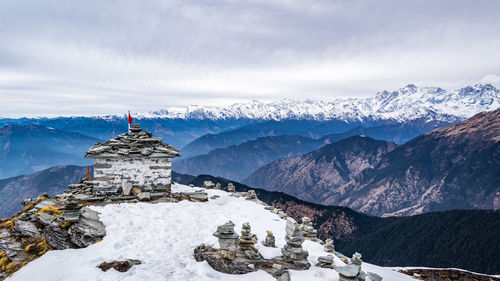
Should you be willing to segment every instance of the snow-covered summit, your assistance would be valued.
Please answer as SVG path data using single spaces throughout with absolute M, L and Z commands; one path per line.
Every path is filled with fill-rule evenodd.
M 236 225 L 236 232 L 240 232 L 241 225 L 245 222 L 249 222 L 253 232 L 259 237 L 259 243 L 255 245 L 265 259 L 281 255 L 280 249 L 285 243 L 285 220 L 253 201 L 232 197 L 229 193 L 219 190 L 206 190 L 209 196 L 217 195 L 221 197 L 204 202 L 181 201 L 177 203 L 125 203 L 91 207 L 100 213 L 100 219 L 106 227 L 106 235 L 102 241 L 82 249 L 51 250 L 39 258 L 29 263 L 6 280 L 64 281 L 95 280 L 108 281 L 117 280 L 264 280 L 276 281 L 272 276 L 261 270 L 251 273 L 240 275 L 223 274 L 214 270 L 205 262 L 196 262 L 192 251 L 203 242 L 207 245 L 217 246 L 217 240 L 212 234 L 218 226 L 231 219 Z M 339 280 L 336 270 L 311 266 L 310 270 L 298 271 L 290 270 L 291 280 L 328 280 L 332 281 Z M 367 263 L 362 263 L 362 270 L 372 272 L 382 276 L 384 281 L 413 280 L 410 276 L 399 273 L 389 268 L 381 267 Z M 140 265 L 135 265 L 129 271 L 122 273 L 114 270 L 102 271 L 96 266 L 105 261 L 122 260 L 135 259 L 142 261 Z M 326 255 L 321 244 L 305 240 L 302 247 L 309 252 L 309 262 L 313 265 L 317 263 L 317 257 Z M 266 236 L 266 230 L 271 230 L 275 235 L 277 248 L 264 247 L 260 242 Z M 173 192 L 193 191 L 190 187 L 176 184 L 171 187 Z M 342 261 L 335 256 L 334 262 L 342 266 Z
M 254 100 L 246 103 L 238 103 L 225 107 L 193 105 L 185 107 L 170 107 L 166 109 L 139 115 L 143 117 L 177 118 L 186 119 L 210 119 L 215 120 L 222 119 L 241 118 L 271 120 L 296 119 L 306 119 L 323 120 L 338 119 L 347 121 L 369 119 L 395 119 L 401 121 L 428 118 L 434 120 L 453 121 L 462 120 L 482 111 L 489 111 L 500 107 L 500 91 L 490 84 L 477 84 L 452 91 L 448 91 L 438 87 L 419 87 L 411 84 L 394 91 L 383 91 L 370 98 L 352 98 L 334 99 L 329 101 L 315 100 L 296 101 L 288 99 L 284 99 L 267 103 Z

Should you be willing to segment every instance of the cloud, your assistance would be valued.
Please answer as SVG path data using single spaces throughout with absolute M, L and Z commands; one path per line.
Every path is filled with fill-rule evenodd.
M 297 99 L 313 98 L 326 99 L 337 96 L 367 96 L 384 89 L 394 89 L 410 83 L 427 83 L 423 86 L 460 87 L 480 81 L 499 86 L 500 60 L 500 22 L 497 18 L 500 6 L 496 1 L 457 1 L 453 0 L 431 1 L 266 1 L 262 0 L 150 1 L 102 1 L 92 0 L 81 2 L 27 0 L 23 1 L 5 0 L 0 4 L 0 97 L 5 101 L 0 116 L 119 113 L 129 108 L 139 111 L 154 110 L 172 105 L 203 104 L 223 104 L 254 99 L 269 100 L 287 97 Z

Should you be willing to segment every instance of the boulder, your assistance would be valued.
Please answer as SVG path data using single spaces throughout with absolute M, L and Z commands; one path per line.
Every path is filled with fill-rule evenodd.
M 37 218 L 40 223 L 45 226 L 50 225 L 56 218 L 56 217 L 51 215 L 47 213 L 38 213 L 38 214 Z
M 122 183 L 122 195 L 127 196 L 129 196 L 131 192 L 133 187 L 132 185 L 133 184 L 129 182 L 126 182 Z
M 68 233 L 70 237 L 71 242 L 78 247 L 86 247 L 102 239 L 106 235 L 105 226 L 99 220 L 98 213 L 88 208 L 82 208 L 82 216 L 79 222 L 74 224 L 69 228 Z
M 149 201 L 151 199 L 151 195 L 150 192 L 142 192 L 136 195 L 136 196 L 138 200 L 143 201 Z
M 18 219 L 14 219 L 14 224 L 13 233 L 17 235 L 24 236 L 38 237 L 40 236 L 40 232 L 34 223 L 29 221 L 25 221 Z
M 47 242 L 51 247 L 55 249 L 60 250 L 71 248 L 70 238 L 67 230 L 63 229 L 56 225 L 49 225 L 44 229 L 43 234 L 45 237 Z
M 215 184 L 211 181 L 204 181 L 203 184 L 203 188 L 208 189 L 213 189 L 215 188 Z
M 142 192 L 141 188 L 137 187 L 133 187 L 132 190 L 131 189 L 133 195 L 138 196 L 136 195 Z

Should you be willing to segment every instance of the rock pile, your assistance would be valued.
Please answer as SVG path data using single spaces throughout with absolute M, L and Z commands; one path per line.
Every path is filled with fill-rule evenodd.
M 229 182 L 227 186 L 228 193 L 229 192 L 235 192 L 235 187 L 233 183 L 231 182 Z
M 364 273 L 361 269 L 362 262 L 360 253 L 355 252 L 350 260 L 348 265 L 342 266 L 334 266 L 334 268 L 339 274 L 339 281 L 381 281 L 382 277 L 374 273 L 370 272 Z
M 215 184 L 211 181 L 205 181 L 204 180 L 203 185 L 202 187 L 206 189 L 213 189 L 215 188 Z
M 304 234 L 304 237 L 307 239 L 314 241 L 318 240 L 317 236 L 316 238 L 317 232 L 318 231 L 314 229 L 312 222 L 309 217 L 303 217 L 302 220 L 301 228 Z
M 253 190 L 248 190 L 246 196 L 245 196 L 247 200 L 256 200 L 257 198 L 256 192 Z
M 241 234 L 239 244 L 239 250 L 249 259 L 260 259 L 261 257 L 254 245 L 257 241 L 256 236 L 255 234 L 251 234 L 251 229 L 250 224 L 247 222 L 242 225 L 242 227 Z
M 335 251 L 333 241 L 333 240 L 329 238 L 325 241 L 324 248 L 325 252 L 334 253 L 335 253 Z
M 58 209 L 63 212 L 62 213 L 61 217 L 65 220 L 64 221 L 72 223 L 77 222 L 80 220 L 80 210 L 82 207 L 81 205 L 77 203 L 76 199 L 71 195 L 69 195 L 66 199 L 66 203 L 63 207 Z
M 218 183 L 216 184 L 214 189 L 219 190 L 221 190 L 221 185 L 222 184 Z
M 235 254 L 239 244 L 239 236 L 234 231 L 234 223 L 228 220 L 225 224 L 218 226 L 217 231 L 213 235 L 218 238 L 220 248 L 219 253 L 222 258 L 230 260 L 235 260 Z
M 286 244 L 281 250 L 283 256 L 283 260 L 287 268 L 301 270 L 307 269 L 311 266 L 307 259 L 308 255 L 307 251 L 303 250 L 302 244 L 305 240 L 301 229 L 299 224 L 292 218 L 288 216 L 286 226 L 286 234 L 285 236 Z
M 318 257 L 318 263 L 316 266 L 327 268 L 333 268 L 334 262 L 333 263 L 334 257 L 334 256 L 330 254 L 326 256 L 322 256 Z
M 275 244 L 275 238 L 272 231 L 267 230 L 267 235 L 265 239 L 262 243 L 264 246 L 269 247 L 276 247 Z

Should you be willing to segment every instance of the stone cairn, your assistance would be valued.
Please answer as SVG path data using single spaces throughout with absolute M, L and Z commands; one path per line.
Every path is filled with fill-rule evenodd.
M 288 216 L 286 226 L 286 244 L 281 250 L 283 256 L 284 266 L 291 269 L 304 270 L 309 268 L 310 264 L 307 259 L 308 255 L 307 251 L 303 250 L 302 245 L 304 241 L 303 231 L 301 229 L 299 224 L 292 218 Z
M 241 235 L 239 243 L 239 250 L 249 259 L 260 259 L 261 257 L 257 249 L 253 246 L 257 243 L 257 239 L 255 234 L 251 234 L 251 229 L 250 224 L 247 222 L 242 225 Z
M 218 183 L 216 184 L 214 189 L 219 190 L 221 190 L 221 185 L 222 184 Z
M 231 181 L 229 184 L 228 182 L 227 188 L 228 192 L 235 192 L 235 187 L 233 183 Z
M 333 242 L 335 242 L 331 239 L 329 238 L 325 241 L 324 248 L 325 252 L 331 253 L 335 253 L 335 251 Z
M 203 185 L 202 187 L 206 189 L 213 189 L 215 188 L 215 184 L 211 181 L 205 181 L 204 180 Z
M 334 257 L 332 254 L 328 254 L 327 256 L 322 256 L 318 257 L 318 264 L 315 265 L 317 266 L 327 268 L 333 268 L 334 262 L 333 263 Z
M 256 192 L 253 190 L 248 190 L 247 192 L 246 199 L 249 200 L 256 200 L 257 198 Z
M 302 220 L 301 228 L 304 234 L 304 237 L 307 239 L 314 241 L 318 240 L 317 236 L 316 238 L 317 232 L 318 231 L 314 229 L 312 222 L 309 217 L 303 217 Z
M 63 221 L 72 222 L 78 222 L 80 219 L 80 210 L 82 207 L 81 205 L 77 203 L 77 201 L 73 195 L 69 195 L 66 199 L 66 204 L 61 208 L 58 209 L 63 212 L 62 213 L 61 217 L 65 220 Z
M 265 239 L 262 243 L 264 246 L 269 247 L 276 247 L 275 242 L 275 238 L 272 231 L 267 230 L 267 235 Z
M 225 224 L 218 226 L 217 231 L 213 235 L 218 238 L 219 243 L 220 247 L 219 254 L 222 258 L 230 260 L 235 260 L 235 254 L 239 244 L 239 236 L 234 231 L 234 223 L 228 220 Z
M 334 268 L 339 274 L 339 281 L 381 281 L 382 277 L 374 273 L 370 272 L 364 273 L 366 272 L 361 271 L 361 267 L 362 263 L 361 257 L 362 257 L 360 253 L 355 252 L 350 260 L 348 265 L 344 266 L 335 266 Z

